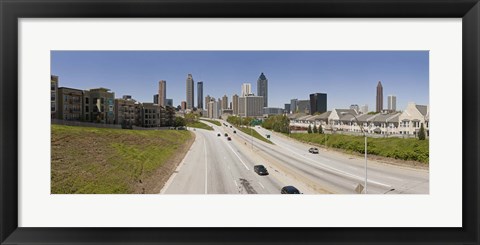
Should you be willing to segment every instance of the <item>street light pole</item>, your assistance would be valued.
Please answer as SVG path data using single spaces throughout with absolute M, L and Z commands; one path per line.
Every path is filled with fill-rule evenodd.
M 357 117 L 353 114 L 349 112 L 344 112 L 341 114 L 348 114 L 352 115 L 355 119 L 357 123 L 361 129 L 364 135 L 365 143 L 365 179 L 365 194 L 368 194 L 367 180 L 368 178 L 368 171 L 367 154 L 367 137 L 366 132 L 363 126 L 360 125 L 360 122 L 359 122 Z

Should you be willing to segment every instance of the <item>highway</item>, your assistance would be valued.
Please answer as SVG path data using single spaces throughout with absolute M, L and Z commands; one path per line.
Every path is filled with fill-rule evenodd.
M 200 129 L 194 131 L 196 138 L 189 151 L 174 173 L 163 188 L 160 194 L 279 194 L 282 187 L 293 183 L 305 194 L 315 192 L 296 180 L 290 180 L 285 174 L 261 161 L 262 159 L 253 154 L 250 148 L 244 143 L 239 141 L 237 135 L 232 130 L 221 127 L 205 122 L 216 130 L 212 131 Z M 261 176 L 254 172 L 254 165 L 262 164 L 268 168 L 269 175 Z M 226 132 L 232 137 L 232 141 L 228 141 L 224 135 Z M 217 136 L 218 132 L 222 135 Z
M 271 134 L 270 140 L 275 144 L 269 144 L 253 138 L 253 147 L 251 137 L 237 129 L 234 135 L 235 128 L 215 125 L 205 122 L 214 128 L 214 132 L 198 129 L 193 131 L 196 135 L 196 139 L 187 155 L 165 186 L 161 193 L 172 194 L 279 194 L 282 187 L 286 185 L 293 185 L 305 194 L 319 194 L 323 193 L 344 194 L 356 194 L 355 189 L 359 184 L 364 185 L 365 177 L 365 162 L 363 157 L 352 156 L 325 149 L 320 149 L 318 154 L 311 154 L 307 151 L 311 146 L 296 141 L 282 135 L 258 127 L 254 128 L 262 135 Z M 429 194 L 429 172 L 425 170 L 396 166 L 368 160 L 368 194 Z M 259 176 L 252 170 L 255 164 L 264 164 L 271 174 L 267 176 Z M 232 137 L 232 141 L 227 141 L 223 133 L 228 133 Z M 221 136 L 216 135 L 221 132 Z

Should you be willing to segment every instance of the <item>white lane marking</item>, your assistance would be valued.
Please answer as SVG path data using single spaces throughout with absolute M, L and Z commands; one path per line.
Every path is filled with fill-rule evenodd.
M 264 189 L 266 188 L 260 183 L 262 182 L 258 182 L 260 186 Z
M 233 180 L 236 187 L 238 187 L 238 185 L 235 179 Z
M 249 169 L 247 165 L 246 165 L 240 157 L 234 150 L 230 145 L 231 144 L 227 144 L 227 145 L 231 150 L 237 157 L 245 167 L 248 171 Z
M 345 172 L 341 170 L 328 166 L 313 160 L 301 154 L 298 154 L 298 153 L 291 150 L 287 147 L 281 147 L 295 154 L 304 158 L 309 161 L 321 166 L 324 168 L 329 169 L 342 175 L 346 176 L 359 180 L 364 180 L 364 177 L 359 176 Z M 368 182 L 383 186 L 387 187 L 391 187 L 391 185 L 384 184 L 370 179 L 369 178 Z
M 187 152 L 185 156 L 181 162 L 177 167 L 174 172 L 167 181 L 162 189 L 159 194 L 164 194 L 168 188 L 169 188 L 176 176 L 180 169 L 184 164 L 190 153 L 196 144 L 197 142 L 197 138 L 192 144 L 190 148 Z
M 207 165 L 208 167 L 207 162 L 207 154 L 206 141 L 204 137 L 204 149 L 205 155 L 204 153 L 205 157 L 205 194 L 207 194 L 207 180 L 208 176 Z

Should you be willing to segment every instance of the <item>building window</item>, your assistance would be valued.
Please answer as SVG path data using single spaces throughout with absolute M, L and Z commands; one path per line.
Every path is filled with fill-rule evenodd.
M 86 106 L 85 108 L 85 112 L 87 112 L 88 114 L 89 110 L 89 106 Z
M 89 104 L 89 98 L 87 98 L 89 97 L 85 98 L 85 103 L 88 104 Z
M 51 102 L 51 111 L 55 111 L 56 110 L 55 106 L 55 102 Z

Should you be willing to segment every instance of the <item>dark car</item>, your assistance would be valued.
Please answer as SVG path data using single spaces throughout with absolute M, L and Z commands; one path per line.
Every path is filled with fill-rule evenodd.
M 230 141 L 231 141 L 231 137 L 228 137 L 227 140 Z
M 269 174 L 267 169 L 262 165 L 255 165 L 254 167 L 254 171 L 259 175 L 267 175 Z
M 309 151 L 309 153 L 316 154 L 320 153 L 319 152 L 317 148 L 310 148 Z
M 231 124 L 230 127 L 231 128 L 232 128 Z
M 286 186 L 281 189 L 281 194 L 301 194 L 299 190 L 293 186 Z
M 221 136 L 220 132 L 219 134 L 218 132 L 217 136 Z
M 236 130 L 234 130 L 233 133 L 236 133 Z
M 223 135 L 226 137 L 228 137 L 228 134 L 226 133 Z

